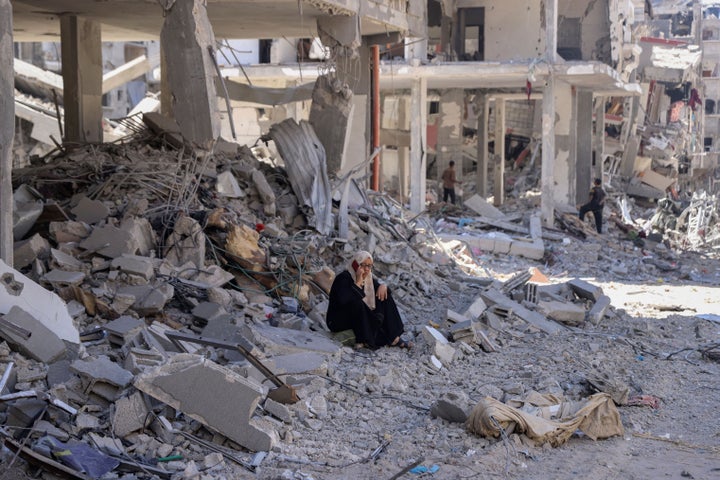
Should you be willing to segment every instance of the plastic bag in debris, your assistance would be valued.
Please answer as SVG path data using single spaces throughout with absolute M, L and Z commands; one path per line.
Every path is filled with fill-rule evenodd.
M 89 476 L 92 478 L 98 478 L 111 471 L 119 465 L 119 461 L 102 453 L 86 444 L 78 442 L 68 443 L 66 444 L 51 436 L 46 436 L 37 440 L 33 446 L 33 450 L 57 461 L 72 469 Z

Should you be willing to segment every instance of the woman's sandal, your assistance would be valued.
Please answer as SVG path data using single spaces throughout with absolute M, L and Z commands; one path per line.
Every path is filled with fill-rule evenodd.
M 402 349 L 406 349 L 410 350 L 412 348 L 413 344 L 413 343 L 400 337 L 397 342 L 392 345 L 392 346 L 401 348 Z

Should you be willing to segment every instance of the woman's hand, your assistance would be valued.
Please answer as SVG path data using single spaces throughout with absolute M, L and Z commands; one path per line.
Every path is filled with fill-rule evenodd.
M 366 269 L 362 268 L 356 272 L 356 284 L 358 287 L 363 288 L 365 284 L 365 282 L 368 276 Z
M 381 284 L 376 291 L 376 295 L 379 300 L 383 301 L 387 299 L 387 287 L 385 284 Z

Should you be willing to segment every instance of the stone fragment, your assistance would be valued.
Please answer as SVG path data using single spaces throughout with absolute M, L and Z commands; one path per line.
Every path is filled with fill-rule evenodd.
M 75 243 L 80 242 L 89 236 L 92 230 L 90 226 L 82 222 L 76 221 L 67 221 L 65 222 L 50 222 L 49 227 L 50 236 L 59 244 L 68 243 Z
M 164 363 L 167 356 L 155 349 L 149 350 L 136 347 L 132 347 L 128 353 L 125 360 L 124 368 L 134 374 L 137 375 L 145 369 L 149 367 L 156 367 Z
M 50 245 L 48 241 L 39 234 L 35 234 L 30 239 L 15 243 L 13 254 L 13 266 L 18 269 L 21 269 L 29 265 L 37 258 L 44 258 L 50 251 Z
M 470 319 L 476 319 L 482 315 L 487 308 L 485 301 L 481 297 L 477 297 L 473 302 L 467 309 L 464 314 L 464 316 Z
M 227 253 L 237 260 L 241 265 L 256 269 L 262 268 L 266 261 L 264 250 L 258 246 L 259 234 L 254 230 L 245 225 L 232 225 L 229 230 L 226 241 L 226 247 Z
M 57 269 L 54 269 L 43 276 L 43 280 L 53 285 L 57 289 L 58 289 L 64 286 L 73 285 L 78 286 L 85 280 L 85 275 L 83 272 L 71 271 L 65 271 Z
M 76 220 L 90 224 L 97 223 L 107 218 L 111 213 L 105 203 L 99 200 L 92 200 L 85 196 L 82 196 L 75 207 L 71 209 L 71 213 L 74 215 Z
M 287 406 L 276 401 L 270 398 L 266 398 L 263 407 L 267 412 L 284 422 L 289 424 L 292 423 L 292 414 L 290 410 Z
M 84 240 L 80 243 L 80 247 L 86 250 L 94 252 L 105 257 L 114 258 L 121 256 L 123 254 L 133 254 L 137 253 L 137 244 L 129 231 L 110 225 L 106 225 L 93 229 L 89 237 Z
M 254 169 L 251 178 L 264 206 L 263 211 L 268 217 L 274 217 L 276 213 L 275 194 L 268 182 L 264 174 L 260 170 Z
M 424 337 L 430 346 L 435 357 L 440 360 L 443 366 L 448 367 L 453 362 L 456 352 L 455 348 L 450 345 L 446 337 L 436 329 L 430 326 L 424 326 L 423 331 Z
M 430 411 L 431 417 L 438 417 L 453 423 L 464 423 L 467 419 L 472 408 L 469 398 L 463 391 L 453 391 L 451 392 L 446 392 L 437 400 L 431 406 Z
M 602 287 L 597 286 L 585 281 L 577 278 L 567 282 L 570 287 L 577 296 L 581 298 L 588 299 L 596 302 L 603 293 Z
M 191 261 L 197 268 L 203 268 L 205 264 L 205 249 L 206 239 L 199 222 L 188 216 L 184 215 L 177 217 L 173 231 L 168 237 L 165 243 L 167 245 L 164 257 L 164 259 L 174 265 L 179 266 Z
M 583 323 L 585 321 L 586 309 L 573 303 L 553 301 L 540 301 L 538 304 L 538 311 L 546 315 L 547 317 L 559 322 L 569 325 L 576 326 Z
M 126 273 L 140 276 L 149 281 L 154 275 L 154 267 L 152 258 L 135 255 L 124 254 L 112 260 L 111 267 Z
M 480 293 L 482 297 L 487 304 L 493 307 L 495 313 L 500 314 L 503 310 L 514 315 L 547 333 L 554 333 L 567 328 L 562 325 L 548 319 L 540 313 L 532 311 L 526 308 L 519 303 L 512 300 L 495 289 L 489 288 Z
M 254 451 L 269 451 L 279 440 L 276 432 L 258 427 L 256 422 L 251 418 L 264 392 L 260 385 L 204 358 L 189 354 L 180 354 L 172 357 L 165 365 L 145 372 L 138 376 L 135 382 L 137 388 L 227 437 L 242 446 Z
M 478 214 L 478 215 L 492 219 L 501 219 L 505 217 L 504 213 L 488 202 L 479 195 L 475 194 L 469 198 L 463 200 L 463 205 L 469 208 Z
M 341 347 L 335 342 L 326 336 L 315 332 L 307 332 L 274 327 L 267 325 L 260 324 L 251 326 L 254 337 L 255 343 L 263 346 L 264 351 L 275 354 L 286 354 L 302 352 L 318 352 L 328 354 L 333 354 L 339 352 Z
M 135 318 L 130 316 L 122 316 L 104 325 L 107 333 L 108 343 L 117 347 L 122 347 L 129 341 L 137 336 L 142 328 L 146 326 L 144 320 Z
M 115 411 L 112 425 L 114 434 L 119 437 L 124 437 L 135 431 L 143 429 L 148 421 L 148 414 L 149 412 L 142 395 L 140 392 L 135 392 L 129 396 L 122 397 L 115 402 Z
M 131 308 L 141 316 L 148 316 L 160 313 L 164 308 L 167 303 L 174 296 L 174 289 L 172 285 L 164 282 L 158 282 L 154 285 L 141 285 L 137 286 L 129 285 L 118 288 L 117 293 L 121 295 L 129 295 L 134 296 L 135 300 Z
M 605 295 L 601 295 L 594 304 L 588 313 L 587 317 L 590 322 L 596 325 L 601 321 L 611 304 L 611 300 L 609 296 Z
M 85 265 L 85 264 L 76 258 L 71 255 L 64 252 L 60 250 L 54 249 L 50 250 L 52 260 L 59 269 L 67 271 L 82 271 Z
M 129 385 L 133 377 L 132 373 L 126 370 L 102 354 L 101 356 L 93 357 L 83 360 L 76 360 L 70 365 L 70 369 L 81 377 L 84 387 L 85 393 L 92 392 L 109 401 L 115 401 L 120 391 Z

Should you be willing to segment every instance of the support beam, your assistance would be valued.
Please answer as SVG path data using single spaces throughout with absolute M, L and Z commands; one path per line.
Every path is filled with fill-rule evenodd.
M 208 18 L 206 2 L 202 0 L 177 0 L 167 10 L 161 33 L 161 47 L 166 55 L 164 65 L 170 87 L 174 116 L 184 138 L 192 144 L 209 150 L 214 142 L 220 137 L 221 128 L 220 115 L 215 84 L 215 68 L 208 47 L 215 48 L 215 36 Z
M 554 223 L 554 173 L 555 151 L 555 80 L 553 70 L 557 55 L 557 30 L 558 0 L 545 0 L 545 36 L 546 40 L 545 51 L 545 59 L 548 65 L 548 75 L 543 93 L 542 134 L 541 212 L 543 224 L 547 227 L 552 227 Z
M 410 210 L 415 213 L 421 213 L 425 207 L 426 185 L 426 153 L 427 113 L 427 82 L 426 77 L 414 80 L 411 90 L 410 117 L 414 120 L 410 122 L 411 134 L 410 165 Z
M 372 130 L 372 146 L 371 151 L 375 151 L 380 145 L 380 119 L 381 115 L 380 100 L 380 78 L 379 45 L 371 45 L 371 52 L 372 76 L 372 95 L 371 108 L 372 114 L 371 118 Z M 375 191 L 380 191 L 380 153 L 374 157 L 372 165 L 372 189 Z
M 493 193 L 495 206 L 499 206 L 503 204 L 505 199 L 504 184 L 505 156 L 505 132 L 506 128 L 505 115 L 505 100 L 501 98 L 495 99 L 495 124 L 494 147 L 494 184 Z
M 588 91 L 576 91 L 575 98 L 576 107 L 574 124 L 575 126 L 575 139 L 574 143 L 575 147 L 576 155 L 575 163 L 576 167 L 575 204 L 584 204 L 587 198 L 592 181 L 595 177 L 593 173 L 592 125 L 593 103 L 592 92 Z
M 140 56 L 103 75 L 102 84 L 102 93 L 104 94 L 129 82 L 145 74 L 155 68 L 159 65 L 159 57 L 149 58 L 145 55 Z
M 15 122 L 14 99 L 13 48 L 12 8 L 8 0 L 0 0 L 0 259 L 9 265 L 13 265 L 13 214 L 12 191 L 12 153 Z
M 604 157 L 605 120 L 605 97 L 597 97 L 595 100 L 595 112 L 594 135 L 593 147 L 594 157 L 594 163 L 592 169 L 592 174 L 593 178 L 602 178 Z
M 479 113 L 477 128 L 477 165 L 476 186 L 477 192 L 483 199 L 487 199 L 488 191 L 489 149 L 488 150 L 489 136 L 488 128 L 489 122 L 489 107 L 490 103 L 488 94 L 479 95 L 478 106 Z
M 542 139 L 541 194 L 541 208 L 543 223 L 546 227 L 552 227 L 554 223 L 554 173 L 555 151 L 555 92 L 554 85 L 555 81 L 553 75 L 550 75 L 545 86 L 542 105 L 543 109 L 542 118 Z
M 61 31 L 61 41 L 64 111 L 65 119 L 64 142 L 73 143 L 99 143 L 103 141 L 102 120 L 102 62 L 101 29 L 100 24 L 80 17 L 69 15 L 60 17 Z

